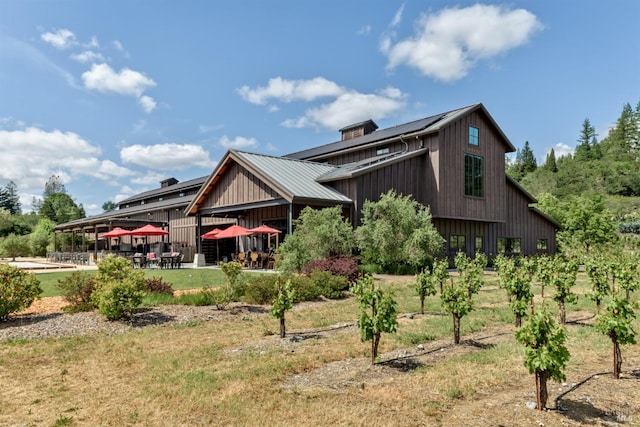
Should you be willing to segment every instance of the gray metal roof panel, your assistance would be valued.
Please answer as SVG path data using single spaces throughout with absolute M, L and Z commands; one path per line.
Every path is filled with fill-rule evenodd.
M 177 192 L 182 189 L 193 187 L 199 187 L 205 182 L 209 175 L 181 182 L 170 186 L 164 187 L 159 188 L 140 193 L 118 202 L 119 205 L 141 200 L 151 197 Z
M 348 197 L 337 191 L 316 181 L 317 178 L 335 169 L 335 166 L 313 162 L 302 161 L 293 159 L 236 151 L 233 153 L 263 173 L 271 180 L 289 193 L 295 198 L 325 200 L 339 202 L 353 202 Z
M 432 127 L 437 130 L 437 125 L 440 120 L 445 119 L 470 108 L 476 108 L 479 104 L 472 105 L 460 108 L 403 124 L 383 129 L 358 137 L 342 141 L 342 140 L 285 155 L 285 157 L 296 159 L 308 159 L 331 153 L 335 151 L 358 147 L 358 146 L 423 130 Z

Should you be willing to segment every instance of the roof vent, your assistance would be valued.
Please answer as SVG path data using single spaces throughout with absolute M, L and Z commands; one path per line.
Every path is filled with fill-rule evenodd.
M 161 186 L 161 188 L 165 188 L 176 184 L 179 182 L 177 179 L 172 177 L 164 180 L 160 182 Z
M 369 119 L 369 120 L 353 124 L 342 128 L 340 131 L 342 135 L 342 141 L 348 140 L 354 138 L 368 134 L 374 132 L 378 127 L 376 123 Z

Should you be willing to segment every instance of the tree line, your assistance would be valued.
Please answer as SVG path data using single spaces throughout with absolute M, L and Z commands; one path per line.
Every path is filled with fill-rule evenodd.
M 10 181 L 6 186 L 0 188 L 0 255 L 7 257 L 26 256 L 44 256 L 48 251 L 53 250 L 53 229 L 56 225 L 85 217 L 86 213 L 82 204 L 77 204 L 68 193 L 64 184 L 59 176 L 54 175 L 49 178 L 45 184 L 42 198 L 32 198 L 32 211 L 28 213 L 23 213 L 17 186 L 14 181 Z M 70 235 L 63 238 L 71 239 Z

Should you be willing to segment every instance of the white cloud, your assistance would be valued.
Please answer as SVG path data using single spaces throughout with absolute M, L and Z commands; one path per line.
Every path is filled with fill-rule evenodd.
M 290 102 L 298 100 L 307 101 L 311 101 L 321 97 L 338 96 L 346 91 L 335 83 L 324 78 L 318 77 L 308 80 L 286 80 L 279 77 L 270 79 L 267 87 L 259 87 L 252 89 L 248 86 L 243 86 L 237 91 L 242 98 L 251 103 L 259 105 L 265 105 L 268 99 L 276 99 L 285 102 Z
M 241 136 L 236 137 L 232 140 L 225 135 L 220 138 L 219 143 L 223 147 L 229 149 L 241 149 L 254 148 L 258 145 L 258 141 L 254 138 L 239 137 Z
M 70 55 L 70 58 L 76 61 L 81 63 L 96 62 L 101 62 L 105 60 L 102 54 L 89 50 L 83 52 L 75 54 Z
M 153 98 L 145 95 L 142 95 L 138 100 L 138 101 L 146 113 L 149 113 L 154 110 L 157 104 Z
M 93 64 L 91 70 L 83 73 L 82 78 L 86 88 L 100 91 L 101 92 L 112 92 L 124 95 L 128 95 L 140 97 L 145 90 L 156 85 L 154 81 L 141 73 L 127 68 L 122 69 L 119 73 L 115 72 L 107 63 Z
M 392 27 L 398 26 L 401 22 L 405 4 L 403 3 L 399 9 L 398 9 L 391 22 L 390 25 Z
M 77 42 L 74 33 L 67 29 L 61 29 L 54 32 L 46 32 L 41 35 L 41 39 L 46 42 L 59 49 L 66 49 L 77 44 Z
M 564 143 L 558 143 L 553 146 L 553 148 L 556 159 L 560 159 L 559 158 L 573 153 L 574 149 L 568 145 Z M 549 149 L 545 154 L 545 157 L 550 151 Z
M 390 87 L 383 90 L 376 94 L 363 94 L 354 91 L 342 94 L 332 102 L 308 109 L 304 116 L 294 119 L 288 119 L 281 124 L 286 127 L 299 128 L 313 126 L 319 126 L 334 130 L 338 129 L 349 124 L 369 119 L 377 120 L 393 114 L 405 107 L 405 95 L 398 89 Z
M 122 54 L 125 58 L 129 58 L 129 54 L 128 52 L 123 46 L 121 42 L 117 40 L 113 40 L 112 44 L 116 50 Z
M 149 186 L 157 186 L 159 183 L 167 178 L 167 175 L 153 172 L 147 172 L 147 173 L 131 180 L 131 183 L 138 185 Z M 148 190 L 148 188 L 144 188 L 137 191 L 131 190 L 131 195 L 136 194 Z
M 523 9 L 512 10 L 498 6 L 477 4 L 466 8 L 448 8 L 432 15 L 422 15 L 417 24 L 417 32 L 411 37 L 395 43 L 390 36 L 382 37 L 379 48 L 388 58 L 387 69 L 393 69 L 401 64 L 415 68 L 425 75 L 444 81 L 452 81 L 464 77 L 477 61 L 497 56 L 526 43 L 536 31 L 542 29 L 542 25 L 532 13 Z
M 143 109 L 148 113 L 152 111 L 156 106 L 154 99 L 148 96 L 143 96 L 144 91 L 149 88 L 156 86 L 156 82 L 139 72 L 125 68 L 119 72 L 115 72 L 107 63 L 93 64 L 91 70 L 87 71 L 82 74 L 82 79 L 86 88 L 106 93 L 111 92 L 122 95 L 135 96 Z
M 0 130 L 0 157 L 3 161 L 3 166 L 0 170 L 0 180 L 12 180 L 16 183 L 21 194 L 41 194 L 44 185 L 50 176 L 59 175 L 65 184 L 87 177 L 91 177 L 108 182 L 120 177 L 133 175 L 133 172 L 110 161 L 100 159 L 101 149 L 73 132 L 63 132 L 59 130 L 48 131 L 35 127 L 29 127 L 21 130 Z
M 166 144 L 144 145 L 134 145 L 122 148 L 120 152 L 121 159 L 125 163 L 131 163 L 153 169 L 170 170 L 178 170 L 196 166 L 207 168 L 212 168 L 215 164 L 210 160 L 209 153 L 200 146 L 188 144 L 164 143 Z

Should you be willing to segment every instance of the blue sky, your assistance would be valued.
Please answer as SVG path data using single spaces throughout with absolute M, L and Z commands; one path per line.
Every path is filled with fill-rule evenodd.
M 640 7 L 638 0 L 515 1 L 496 3 L 429 1 L 228 1 L 0 0 L 0 186 L 12 179 L 18 186 L 24 211 L 30 211 L 32 198 L 41 196 L 48 176 L 61 176 L 69 194 L 91 214 L 100 213 L 102 204 L 158 187 L 160 181 L 169 177 L 185 180 L 209 174 L 228 148 L 280 155 L 338 140 L 340 127 L 371 118 L 383 128 L 482 101 L 513 144 L 520 149 L 528 140 L 540 163 L 553 146 L 558 154 L 573 150 L 584 119 L 588 117 L 602 139 L 627 102 L 634 106 L 640 99 L 640 43 L 637 35 Z

